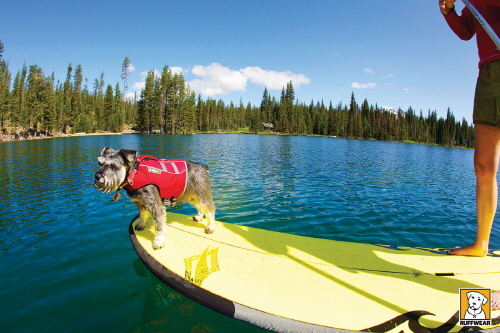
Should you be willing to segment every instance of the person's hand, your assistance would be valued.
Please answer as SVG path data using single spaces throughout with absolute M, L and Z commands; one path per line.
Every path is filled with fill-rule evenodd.
M 446 15 L 454 9 L 455 5 L 454 5 L 456 0 L 438 0 L 439 2 L 439 6 L 442 13 Z

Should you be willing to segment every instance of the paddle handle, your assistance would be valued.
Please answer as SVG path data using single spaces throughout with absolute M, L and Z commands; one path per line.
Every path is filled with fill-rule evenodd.
M 469 0 L 462 0 L 463 2 L 468 8 L 478 21 L 483 27 L 494 43 L 497 47 L 498 50 L 500 50 L 500 39 L 488 23 L 484 18 L 471 3 Z

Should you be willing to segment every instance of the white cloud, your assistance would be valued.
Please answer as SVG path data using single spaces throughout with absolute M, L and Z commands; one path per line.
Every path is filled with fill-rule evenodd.
M 385 78 L 392 77 L 395 75 L 393 74 L 387 74 L 389 75 L 381 76 Z
M 369 88 L 372 89 L 376 87 L 378 85 L 375 83 L 370 83 L 372 82 L 367 83 L 363 83 L 353 82 L 351 85 L 352 88 L 361 89 L 365 89 Z
M 372 74 L 375 72 L 370 68 L 366 68 L 365 67 L 364 72 L 368 74 Z
M 170 67 L 170 69 L 173 75 L 174 74 L 183 74 L 184 72 L 183 68 L 181 67 Z
M 135 82 L 132 87 L 132 88 L 136 90 L 140 90 L 144 89 L 145 85 L 145 81 L 140 81 L 142 82 Z
M 296 74 L 290 71 L 279 72 L 275 71 L 265 70 L 259 67 L 248 67 L 238 70 L 234 70 L 223 66 L 219 63 L 213 63 L 208 66 L 204 66 L 198 65 L 194 67 L 191 73 L 199 77 L 188 83 L 193 90 L 203 95 L 212 97 L 218 95 L 223 95 L 228 94 L 234 91 L 246 91 L 248 82 L 266 87 L 271 90 L 278 90 L 283 88 L 291 80 L 296 88 L 302 84 L 306 84 L 310 83 L 310 79 L 301 74 Z
M 127 72 L 134 72 L 135 70 L 135 68 L 132 63 L 130 63 L 127 68 Z
M 203 66 L 199 65 L 195 66 L 191 72 L 195 75 L 202 78 L 200 79 L 196 79 L 188 83 L 193 90 L 203 95 L 213 97 L 213 96 L 230 94 L 233 91 L 246 91 L 246 87 L 248 79 L 239 71 L 233 70 L 227 67 L 223 67 L 220 63 L 213 63 L 207 66 Z
M 402 90 L 406 92 L 406 94 L 409 94 L 411 90 L 407 88 L 405 88 Z
M 247 67 L 240 70 L 252 83 L 258 84 L 269 89 L 274 90 L 279 90 L 286 86 L 289 81 L 292 81 L 295 87 L 297 87 L 301 84 L 306 84 L 310 83 L 310 79 L 306 77 L 302 74 L 295 74 L 290 71 L 279 72 L 275 71 L 264 70 L 259 67 Z

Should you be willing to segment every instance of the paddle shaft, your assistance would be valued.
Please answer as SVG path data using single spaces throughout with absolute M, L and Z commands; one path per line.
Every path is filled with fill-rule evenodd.
M 468 8 L 485 30 L 500 51 L 500 39 L 488 23 L 484 18 L 471 3 L 469 0 L 462 0 L 463 2 Z

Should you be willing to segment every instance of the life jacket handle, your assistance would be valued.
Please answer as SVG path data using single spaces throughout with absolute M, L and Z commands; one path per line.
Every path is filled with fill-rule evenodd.
M 138 157 L 137 156 L 136 161 L 139 162 L 149 159 L 157 161 L 159 161 L 159 159 L 153 156 L 149 155 L 143 155 Z

